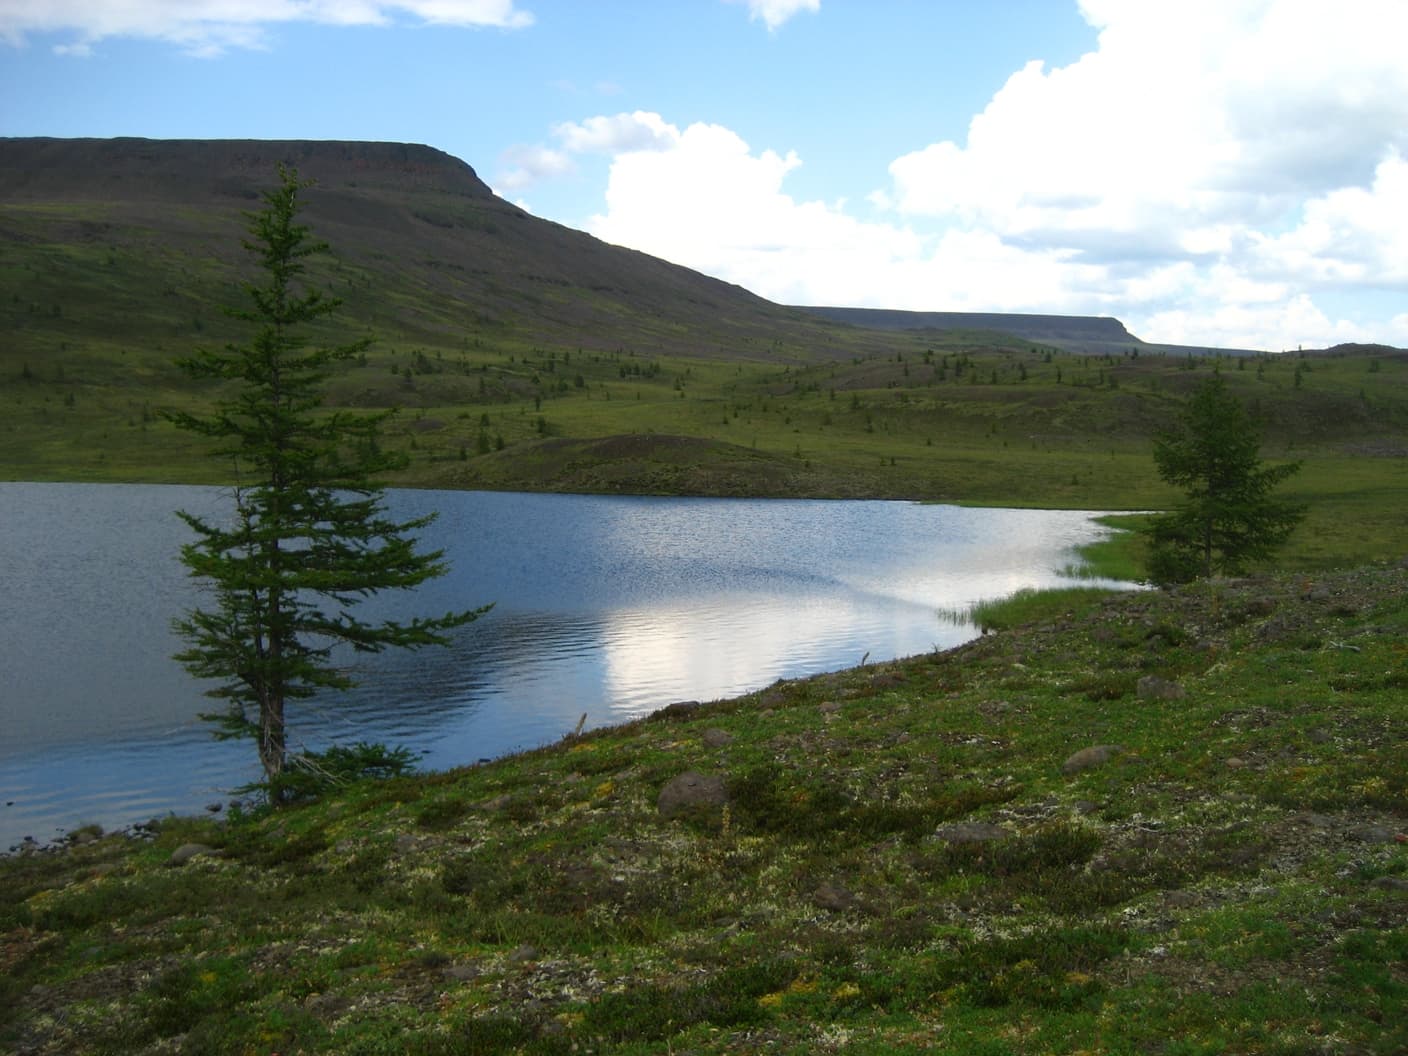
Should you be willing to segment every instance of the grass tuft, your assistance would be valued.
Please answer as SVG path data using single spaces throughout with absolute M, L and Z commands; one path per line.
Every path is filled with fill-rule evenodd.
M 1004 598 L 973 603 L 965 611 L 942 613 L 958 622 L 972 622 L 984 633 L 1013 629 L 1022 625 L 1042 621 L 1061 620 L 1071 622 L 1081 620 L 1096 610 L 1102 602 L 1116 592 L 1105 588 L 1087 587 L 1068 587 L 1051 589 L 1023 588 Z

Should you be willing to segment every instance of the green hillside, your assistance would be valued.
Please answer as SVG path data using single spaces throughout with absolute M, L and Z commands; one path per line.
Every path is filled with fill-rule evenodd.
M 285 159 L 316 180 L 304 217 L 335 251 L 316 266 L 319 280 L 345 301 L 336 337 L 374 335 L 375 345 L 331 385 L 332 405 L 402 408 L 387 437 L 412 459 L 397 484 L 444 487 L 711 494 L 902 497 L 983 503 L 1119 509 L 1151 508 L 1171 500 L 1148 459 L 1148 441 L 1199 378 L 1216 369 L 1267 422 L 1268 456 L 1306 461 L 1291 490 L 1313 507 L 1289 559 L 1307 567 L 1399 553 L 1408 529 L 1408 352 L 1367 345 L 1283 357 L 1218 355 L 1118 341 L 1106 353 L 1077 352 L 998 330 L 862 328 L 768 302 L 736 287 L 536 218 L 493 196 L 467 165 L 430 148 L 395 144 L 0 139 L 0 479 L 217 481 L 226 470 L 161 418 L 162 410 L 205 405 L 213 396 L 175 371 L 174 358 L 239 336 L 221 306 L 237 303 L 250 265 L 240 247 L 242 216 Z M 1124 335 L 1118 321 L 1012 317 L 1014 330 L 1060 334 Z

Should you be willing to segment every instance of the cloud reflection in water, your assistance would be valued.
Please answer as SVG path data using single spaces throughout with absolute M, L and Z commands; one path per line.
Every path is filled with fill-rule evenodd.
M 378 595 L 361 612 L 367 619 L 497 604 L 489 616 L 457 631 L 449 648 L 349 657 L 362 684 L 349 694 L 301 704 L 291 712 L 292 742 L 317 747 L 358 739 L 403 743 L 439 769 L 549 742 L 572 730 L 585 712 L 590 726 L 632 718 L 678 700 L 723 698 L 789 678 L 951 646 L 974 632 L 939 621 L 936 610 L 1056 582 L 1074 547 L 1102 534 L 1088 514 L 1072 511 L 987 510 L 888 502 L 708 500 L 399 491 L 388 496 L 395 517 L 441 513 L 421 538 L 427 549 L 443 548 L 451 573 L 406 595 Z M 0 615 L 8 661 L 0 688 L 11 738 L 0 749 L 0 798 L 17 804 L 0 812 L 0 849 L 21 835 L 91 821 L 118 825 L 168 810 L 188 811 L 252 776 L 249 745 L 212 741 L 195 714 L 212 706 L 173 660 L 169 620 L 201 599 L 175 560 L 182 533 L 175 508 L 216 515 L 228 500 L 218 489 L 148 486 L 2 484 L 0 510 L 10 549 L 5 610 Z

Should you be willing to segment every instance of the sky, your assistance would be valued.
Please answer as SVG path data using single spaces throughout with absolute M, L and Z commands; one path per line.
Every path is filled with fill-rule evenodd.
M 499 194 L 537 215 L 744 286 L 774 302 L 933 310 L 1115 315 L 1145 341 L 1280 350 L 1362 341 L 1408 345 L 1408 0 L 558 0 L 0 0 L 0 136 L 325 139 L 427 143 L 465 161 Z

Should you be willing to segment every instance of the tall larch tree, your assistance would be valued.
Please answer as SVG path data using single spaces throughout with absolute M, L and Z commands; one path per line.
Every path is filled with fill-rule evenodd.
M 442 551 L 419 552 L 413 533 L 429 524 L 433 516 L 398 522 L 387 515 L 379 475 L 404 463 L 378 443 L 378 427 L 391 412 L 361 414 L 323 408 L 323 388 L 333 368 L 362 353 L 368 342 L 326 345 L 310 340 L 310 328 L 336 311 L 341 303 L 309 283 L 307 261 L 329 248 L 296 220 L 306 183 L 295 172 L 280 166 L 278 186 L 263 195 L 264 209 L 250 215 L 246 248 L 259 262 L 258 280 L 245 284 L 246 304 L 226 312 L 249 326 L 249 339 L 217 351 L 202 350 L 178 363 L 191 378 L 218 383 L 213 411 L 207 415 L 172 413 L 175 425 L 206 437 L 234 477 L 232 513 L 227 523 L 179 512 L 197 537 L 180 552 L 189 574 L 209 586 L 215 605 L 190 611 L 173 624 L 188 646 L 175 657 L 195 676 L 219 681 L 208 695 L 227 702 L 223 711 L 203 716 L 219 724 L 218 736 L 254 737 L 270 798 L 280 798 L 280 777 L 288 763 L 287 704 L 324 691 L 349 689 L 354 683 L 332 658 L 339 643 L 363 652 L 446 643 L 447 632 L 479 617 L 488 606 L 403 622 L 367 622 L 354 615 L 356 603 L 381 590 L 410 588 L 446 572 Z

